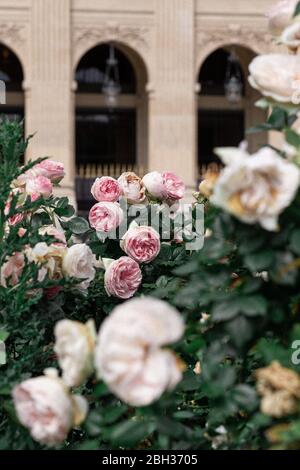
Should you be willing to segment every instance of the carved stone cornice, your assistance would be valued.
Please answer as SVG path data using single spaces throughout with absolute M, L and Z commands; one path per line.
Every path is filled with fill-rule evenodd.
M 99 24 L 99 27 L 83 26 L 78 26 L 73 29 L 73 37 L 74 59 L 76 64 L 81 56 L 91 48 L 100 43 L 111 41 L 118 41 L 127 45 L 138 52 L 145 60 L 150 49 L 150 38 L 151 30 L 149 27 L 140 25 L 134 25 L 111 23 L 107 23 L 103 24 Z
M 253 50 L 256 53 L 264 53 L 269 52 L 274 49 L 274 42 L 272 37 L 265 28 L 256 26 L 236 24 L 231 24 L 221 27 L 214 25 L 208 28 L 204 28 L 202 24 L 198 24 L 196 30 L 196 43 L 197 55 L 200 57 L 203 51 L 209 50 L 213 51 L 215 47 L 220 47 L 221 44 L 225 45 L 228 44 L 235 44 L 243 46 Z

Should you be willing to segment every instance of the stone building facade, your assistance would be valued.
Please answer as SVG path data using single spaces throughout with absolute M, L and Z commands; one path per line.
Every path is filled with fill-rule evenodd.
M 136 108 L 137 162 L 149 169 L 163 170 L 170 169 L 182 176 L 190 190 L 195 188 L 200 155 L 197 160 L 197 142 L 206 138 L 205 132 L 198 136 L 198 109 L 226 109 L 225 97 L 220 96 L 202 96 L 198 76 L 204 61 L 216 50 L 236 46 L 244 74 L 253 55 L 272 51 L 275 47 L 267 30 L 267 23 L 264 14 L 273 2 L 272 0 L 57 0 L 0 0 L 0 43 L 9 48 L 21 63 L 23 74 L 22 90 L 7 92 L 7 104 L 24 106 L 26 134 L 37 133 L 28 150 L 28 158 L 47 155 L 64 162 L 67 173 L 62 191 L 73 197 L 76 168 L 75 161 L 75 106 L 103 106 L 103 98 L 100 94 L 93 96 L 78 93 L 75 75 L 79 63 L 90 50 L 101 44 L 112 44 L 126 56 L 132 65 L 136 75 L 137 85 L 134 97 L 125 95 L 119 99 L 122 106 L 132 106 Z M 246 91 L 240 106 L 244 109 L 246 124 L 251 124 L 260 119 L 260 112 L 252 106 L 257 97 L 245 83 Z

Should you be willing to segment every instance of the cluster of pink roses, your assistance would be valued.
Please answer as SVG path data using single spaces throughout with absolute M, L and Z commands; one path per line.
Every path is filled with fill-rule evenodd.
M 104 281 L 106 290 L 108 294 L 122 299 L 127 299 L 133 296 L 137 291 L 142 281 L 142 274 L 140 264 L 145 263 L 149 263 L 156 258 L 160 251 L 160 237 L 158 232 L 150 226 L 138 226 L 134 221 L 125 234 L 120 243 L 121 247 L 128 256 L 123 256 L 116 260 L 108 259 L 104 260 L 104 267 L 106 268 Z
M 16 188 L 18 188 L 20 192 L 24 192 L 31 197 L 31 200 L 34 201 L 40 197 L 49 197 L 53 191 L 53 185 L 58 185 L 65 175 L 64 166 L 62 163 L 51 160 L 44 160 L 33 167 L 18 177 L 15 183 Z
M 91 226 L 98 232 L 109 232 L 117 228 L 123 222 L 124 216 L 122 209 L 119 203 L 120 198 L 124 198 L 128 204 L 132 205 L 137 204 L 141 204 L 145 205 L 152 202 L 163 202 L 171 205 L 175 202 L 183 198 L 185 193 L 185 186 L 182 180 L 174 174 L 170 172 L 159 173 L 155 171 L 147 174 L 142 179 L 133 172 L 125 172 L 117 180 L 108 176 L 104 176 L 96 179 L 91 189 L 91 193 L 97 202 L 91 209 L 89 215 L 89 221 Z
M 21 207 L 25 200 L 29 196 L 32 202 L 36 201 L 38 198 L 42 197 L 46 198 L 52 195 L 54 186 L 59 184 L 65 175 L 64 166 L 62 163 L 51 160 L 44 160 L 22 174 L 13 182 L 10 196 L 5 206 L 5 215 L 8 216 L 10 212 L 11 202 L 14 196 L 18 196 L 17 208 Z M 22 222 L 24 218 L 24 213 L 19 212 L 8 218 L 9 225 L 15 225 Z
M 146 205 L 152 202 L 171 205 L 185 196 L 185 186 L 181 179 L 170 172 L 161 173 L 153 172 L 146 174 L 143 179 L 132 172 L 125 172 L 117 180 L 108 176 L 97 178 L 91 188 L 91 193 L 97 202 L 91 209 L 89 215 L 90 225 L 98 232 L 103 232 L 107 233 L 119 227 L 124 220 L 124 213 L 119 202 L 123 197 L 129 205 L 140 204 Z M 128 299 L 136 293 L 142 281 L 141 263 L 149 263 L 155 259 L 160 251 L 160 235 L 153 227 L 144 225 L 140 226 L 133 222 L 121 239 L 120 246 L 127 256 L 123 256 L 116 260 L 108 259 L 102 261 L 106 270 L 104 281 L 107 294 L 123 299 Z

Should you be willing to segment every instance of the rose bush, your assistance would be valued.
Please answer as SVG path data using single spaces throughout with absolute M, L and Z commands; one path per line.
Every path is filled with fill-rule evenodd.
M 0 448 L 29 449 L 149 449 L 299 449 L 300 435 L 300 212 L 300 136 L 297 122 L 299 107 L 293 96 L 293 83 L 298 77 L 298 56 L 292 56 L 283 54 L 256 58 L 250 66 L 250 81 L 265 97 L 259 104 L 267 109 L 268 120 L 250 131 L 277 131 L 283 134 L 286 142 L 281 149 L 264 146 L 253 155 L 248 154 L 244 146 L 216 150 L 224 165 L 219 172 L 210 171 L 196 193 L 189 226 L 178 235 L 175 219 L 181 213 L 180 200 L 184 198 L 184 183 L 171 172 L 152 172 L 142 177 L 126 172 L 117 180 L 103 175 L 96 180 L 90 191 L 97 202 L 90 212 L 89 222 L 76 216 L 65 198 L 55 198 L 51 192 L 37 190 L 38 197 L 31 197 L 31 187 L 37 189 L 42 175 L 54 186 L 60 179 L 64 170 L 56 163 L 31 162 L 21 168 L 17 163 L 27 147 L 18 124 L 5 122 L 0 125 L 0 224 L 1 314 L 0 337 L 6 348 L 0 357 Z M 300 3 L 285 1 L 275 7 L 270 14 L 270 26 L 277 36 L 288 34 L 293 23 L 299 21 Z M 189 251 L 186 236 L 194 226 L 199 204 L 204 205 L 205 225 L 200 235 L 204 236 L 204 246 L 198 251 Z M 151 227 L 149 216 L 154 214 L 159 223 Z M 77 390 L 86 397 L 89 405 L 77 395 Z M 168 214 L 167 220 L 161 221 L 161 214 Z M 109 236 L 115 227 L 117 236 Z

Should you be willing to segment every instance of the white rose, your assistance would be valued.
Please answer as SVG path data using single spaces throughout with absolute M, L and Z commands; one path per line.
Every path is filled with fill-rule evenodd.
M 153 198 L 161 200 L 167 197 L 167 193 L 165 188 L 163 176 L 162 174 L 156 171 L 154 171 L 147 174 L 143 177 L 142 181 L 146 188 L 148 192 Z
M 62 268 L 65 275 L 78 279 L 84 279 L 84 281 L 80 283 L 78 287 L 85 290 L 89 287 L 90 282 L 94 279 L 95 275 L 94 262 L 94 256 L 91 250 L 87 245 L 82 243 L 83 244 L 76 244 L 67 249 L 67 251 L 63 259 Z
M 249 66 L 249 73 L 250 71 L 249 82 L 252 87 L 258 90 L 264 95 L 273 99 L 278 102 L 293 103 L 299 98 L 300 80 L 300 58 L 298 55 L 278 54 L 268 54 L 255 57 Z
M 281 0 L 275 4 L 267 13 L 269 21 L 269 30 L 274 36 L 278 36 L 282 31 L 285 28 L 289 25 L 293 18 L 296 7 L 298 0 Z
M 122 304 L 115 308 L 108 318 L 102 324 L 98 337 L 95 355 L 95 366 L 99 376 L 104 380 L 112 391 L 125 402 L 133 406 L 146 406 L 156 400 L 167 390 L 174 388 L 180 380 L 182 375 L 182 364 L 177 358 L 174 353 L 161 347 L 179 340 L 183 334 L 184 326 L 182 319 L 177 310 L 161 300 L 146 297 L 133 299 Z
M 34 247 L 30 247 L 26 248 L 25 253 L 28 261 L 36 264 L 40 266 L 38 278 L 40 282 L 44 280 L 45 276 L 48 275 L 50 279 L 60 279 L 62 276 L 62 260 L 65 255 L 66 251 L 65 245 L 53 243 L 55 244 L 48 245 L 44 242 L 38 242 Z
M 57 323 L 54 331 L 56 340 L 54 349 L 58 359 L 59 364 L 62 370 L 62 377 L 65 383 L 71 387 L 78 386 L 92 374 L 93 370 L 93 356 L 95 344 L 96 333 L 93 319 L 89 321 L 85 324 L 75 321 L 64 319 Z
M 13 399 L 17 415 L 20 421 L 25 427 L 29 429 L 31 436 L 38 442 L 51 446 L 57 445 L 64 441 L 73 426 L 77 426 L 84 420 L 87 413 L 87 404 L 84 398 L 80 396 L 72 396 L 63 381 L 59 379 L 55 373 L 48 371 L 44 371 L 50 375 L 29 379 L 16 386 L 13 390 Z
M 276 230 L 278 227 L 278 216 L 293 200 L 300 184 L 300 171 L 297 166 L 286 161 L 273 150 L 267 147 L 260 150 L 255 154 L 246 156 L 244 152 L 240 152 L 240 160 L 235 152 L 233 155 L 233 164 L 229 163 L 228 155 L 226 151 L 226 157 L 227 165 L 216 182 L 211 202 L 229 212 L 244 222 L 249 223 L 258 223 L 267 230 Z M 215 152 L 222 158 L 223 152 L 221 148 Z

